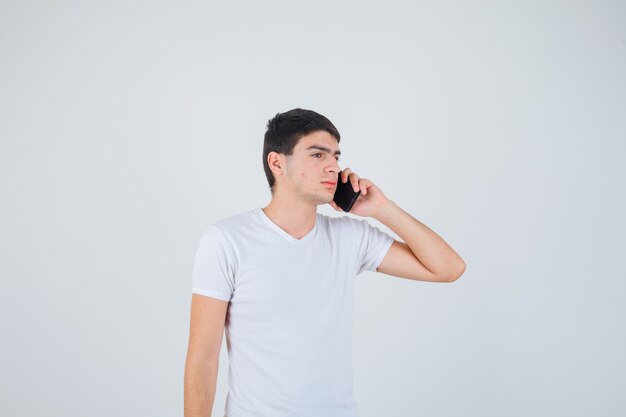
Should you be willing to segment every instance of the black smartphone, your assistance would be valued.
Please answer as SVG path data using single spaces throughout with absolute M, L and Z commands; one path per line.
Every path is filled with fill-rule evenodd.
M 342 182 L 341 177 L 341 171 L 337 178 L 337 184 L 336 189 L 333 200 L 338 206 L 346 212 L 349 212 L 355 202 L 360 194 L 361 190 L 355 192 L 352 185 L 349 180 L 345 183 Z

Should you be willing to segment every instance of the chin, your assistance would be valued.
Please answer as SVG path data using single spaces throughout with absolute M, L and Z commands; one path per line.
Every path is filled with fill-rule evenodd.
M 331 195 L 317 195 L 315 199 L 316 200 L 318 205 L 330 203 L 333 199 L 333 196 Z

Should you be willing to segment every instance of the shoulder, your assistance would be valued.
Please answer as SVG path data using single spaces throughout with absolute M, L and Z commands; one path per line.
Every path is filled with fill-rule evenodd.
M 369 224 L 365 220 L 352 217 L 346 214 L 333 216 L 318 213 L 318 221 L 324 226 L 334 231 L 350 233 L 362 233 L 363 229 Z
M 221 232 L 226 233 L 233 232 L 246 227 L 250 223 L 254 221 L 256 213 L 256 209 L 252 209 L 244 211 L 225 217 L 221 218 L 215 221 L 208 226 L 217 228 Z
M 237 241 L 239 236 L 240 236 L 247 230 L 251 229 L 257 219 L 255 209 L 251 209 L 234 214 L 214 221 L 207 226 L 205 228 L 203 235 L 215 238 L 224 243 L 232 243 Z
M 368 222 L 362 218 L 357 218 L 347 214 L 341 214 L 334 216 L 326 215 L 318 212 L 318 218 L 322 217 L 323 221 L 325 221 L 335 225 L 348 225 L 352 226 L 357 225 L 362 225 Z

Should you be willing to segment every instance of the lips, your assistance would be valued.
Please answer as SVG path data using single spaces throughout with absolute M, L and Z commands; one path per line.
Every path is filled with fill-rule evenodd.
M 324 183 L 322 184 L 333 185 L 333 186 L 337 184 L 336 183 L 335 181 L 325 181 L 321 183 Z

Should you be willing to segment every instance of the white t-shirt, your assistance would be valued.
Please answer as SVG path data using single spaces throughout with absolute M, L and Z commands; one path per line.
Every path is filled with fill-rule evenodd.
M 315 226 L 306 236 L 297 240 L 273 222 L 260 207 L 215 222 L 208 227 L 201 237 L 194 261 L 192 292 L 230 302 L 225 324 L 226 339 L 229 358 L 229 387 L 225 408 L 225 417 L 356 417 L 360 414 L 353 399 L 352 358 L 352 322 L 354 277 L 364 271 L 376 271 L 394 240 L 391 236 L 364 220 L 347 216 L 333 217 L 317 213 Z

